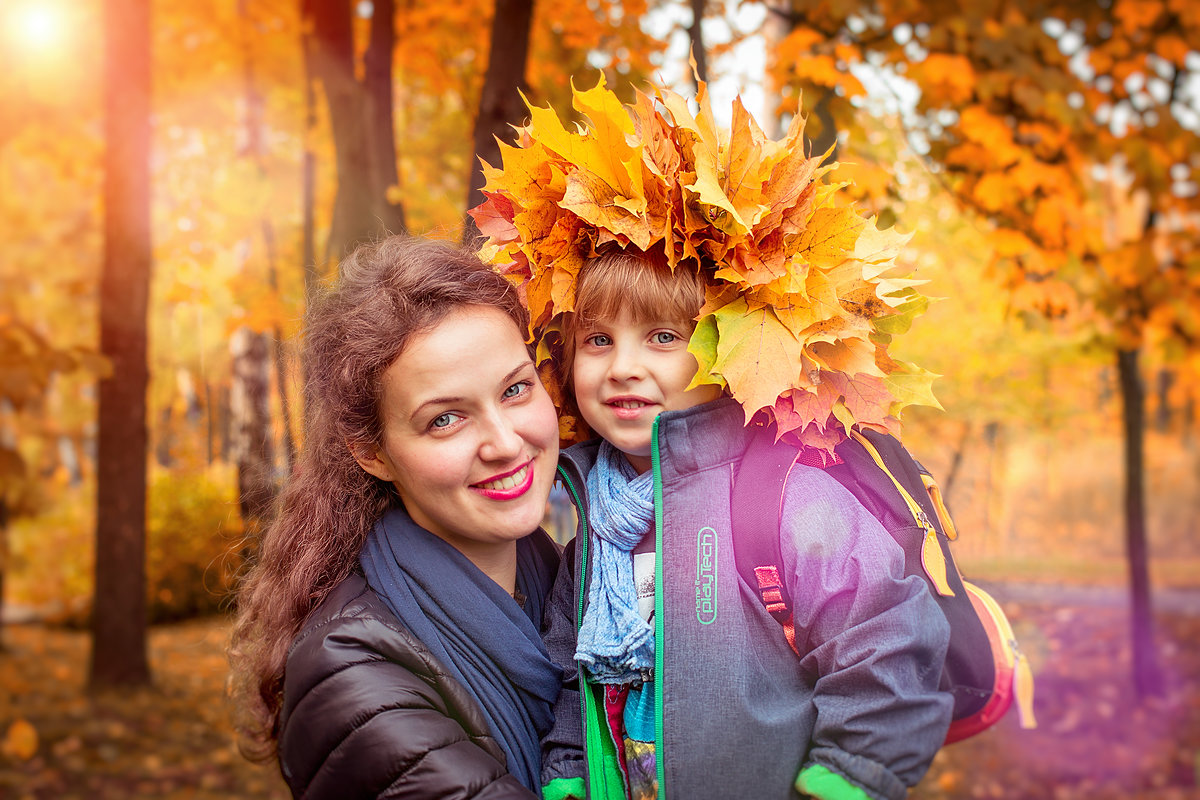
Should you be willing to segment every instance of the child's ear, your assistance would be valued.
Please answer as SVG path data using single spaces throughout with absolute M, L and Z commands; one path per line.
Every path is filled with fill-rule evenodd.
M 385 458 L 377 446 L 366 444 L 356 444 L 347 442 L 347 446 L 358 464 L 368 473 L 386 482 L 391 483 L 395 481 L 395 476 L 390 464 Z

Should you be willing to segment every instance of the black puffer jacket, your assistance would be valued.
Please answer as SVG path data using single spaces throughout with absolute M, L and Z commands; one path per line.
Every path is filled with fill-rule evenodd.
M 537 797 L 507 772 L 503 751 L 488 731 L 481 709 L 460 683 L 447 674 L 425 646 L 407 631 L 361 576 L 354 573 L 336 587 L 308 619 L 291 646 L 285 668 L 284 704 L 280 721 L 279 754 L 281 769 L 295 797 L 310 800 L 368 798 L 477 798 L 481 800 L 529 800 Z

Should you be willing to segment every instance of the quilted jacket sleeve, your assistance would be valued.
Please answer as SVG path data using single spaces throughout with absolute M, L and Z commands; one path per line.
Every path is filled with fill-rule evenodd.
M 285 671 L 284 705 L 279 736 L 280 767 L 295 797 L 313 800 L 365 798 L 477 798 L 481 800 L 529 800 L 536 796 L 507 772 L 502 751 L 488 733 L 479 708 L 461 685 L 446 674 L 424 646 L 405 630 L 358 576 L 339 586 L 314 614 L 290 650 Z
M 951 697 L 937 689 L 949 635 L 948 623 L 918 576 L 905 577 L 903 551 L 881 524 L 843 487 L 819 469 L 797 468 L 789 479 L 783 510 L 784 562 L 791 576 L 798 650 L 804 655 L 800 664 L 817 677 L 814 696 L 817 718 L 807 759 L 799 775 L 810 783 L 817 773 L 845 778 L 849 792 L 810 792 L 813 796 L 901 798 L 921 778 L 941 745 L 950 720 Z
M 575 580 L 576 541 L 572 540 L 567 546 L 560 563 L 559 570 L 548 601 L 543 628 L 543 637 L 550 657 L 564 672 L 564 682 L 554 709 L 555 723 L 543 740 L 543 760 L 542 783 L 546 787 L 553 781 L 561 779 L 582 779 L 584 772 L 582 713 L 577 668 L 574 658 L 576 641 Z

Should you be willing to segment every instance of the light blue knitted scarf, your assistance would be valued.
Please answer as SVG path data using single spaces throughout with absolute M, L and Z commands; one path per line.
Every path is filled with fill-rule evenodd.
M 587 476 L 588 514 L 596 545 L 592 559 L 588 604 L 578 633 L 576 658 L 596 683 L 629 683 L 642 677 L 654 664 L 654 629 L 639 613 L 633 569 L 632 551 L 652 527 L 654 516 L 652 471 L 637 475 L 622 453 L 606 441 L 601 444 L 598 459 Z

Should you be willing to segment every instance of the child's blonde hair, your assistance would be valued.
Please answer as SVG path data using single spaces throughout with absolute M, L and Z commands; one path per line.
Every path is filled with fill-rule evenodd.
M 575 339 L 578 331 L 587 330 L 603 320 L 615 318 L 623 312 L 629 313 L 635 323 L 643 323 L 654 320 L 665 320 L 684 326 L 691 332 L 705 298 L 705 282 L 694 267 L 681 265 L 674 269 L 642 253 L 617 250 L 591 258 L 578 273 L 574 313 L 565 314 L 563 336 L 563 363 L 559 371 L 564 391 L 573 399 L 571 373 L 575 350 Z

